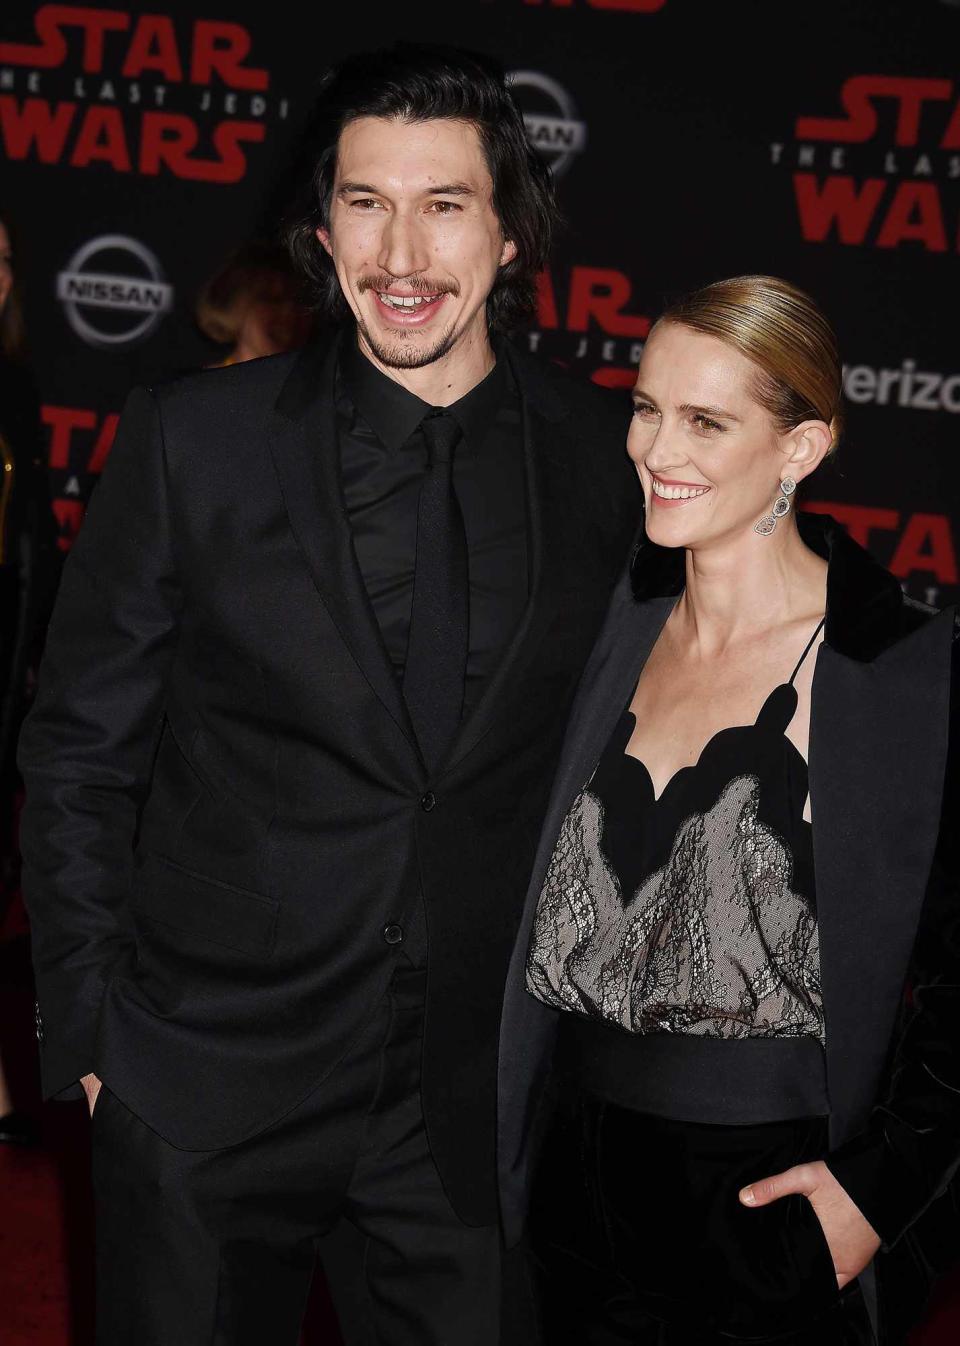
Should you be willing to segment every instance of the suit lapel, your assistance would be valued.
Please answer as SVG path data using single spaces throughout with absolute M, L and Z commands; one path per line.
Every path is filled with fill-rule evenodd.
M 527 506 L 529 573 L 527 601 L 520 621 L 476 704 L 461 726 L 446 765 L 450 767 L 467 755 L 493 726 L 501 709 L 505 687 L 514 687 L 518 671 L 537 644 L 536 633 L 548 622 L 548 613 L 544 605 L 552 597 L 544 585 L 544 557 L 548 539 L 554 532 L 556 503 L 551 480 L 544 461 L 544 446 L 550 437 L 546 423 L 525 397 L 522 403 L 522 428 Z
M 533 1152 L 531 1138 L 549 1064 L 549 1045 L 558 1023 L 558 1016 L 524 991 L 526 958 L 543 880 L 567 811 L 588 780 L 622 710 L 628 702 L 645 663 L 677 599 L 675 594 L 639 603 L 635 600 L 629 574 L 624 575 L 613 594 L 605 623 L 585 669 L 570 718 L 559 766 L 546 814 L 507 977 L 500 1036 L 500 1092 L 498 1120 L 498 1148 L 507 1240 L 515 1240 L 520 1234 L 520 1212 L 524 1209 Z
M 936 843 L 947 751 L 953 616 L 949 610 L 864 663 L 823 644 L 813 682 L 809 768 L 828 1076 L 833 1142 L 839 1143 L 861 1125 L 879 1087 Z M 896 830 L 888 827 L 891 816 L 898 819 Z
M 391 664 L 356 559 L 340 483 L 338 441 L 335 414 L 335 384 L 338 341 L 322 353 L 311 347 L 301 353 L 279 396 L 274 413 L 270 447 L 290 525 L 312 575 L 317 591 L 364 678 L 415 749 L 416 740 L 401 690 Z
M 509 722 L 515 707 L 536 693 L 528 679 L 543 676 L 544 661 L 568 610 L 571 622 L 577 620 L 578 590 L 593 559 L 592 551 L 582 544 L 584 500 L 591 495 L 580 491 L 578 472 L 589 471 L 589 456 L 578 442 L 578 430 L 566 420 L 563 400 L 539 363 L 504 342 L 501 356 L 507 359 L 521 395 L 529 546 L 529 592 L 523 615 L 474 709 L 463 723 L 444 769 L 451 768 L 473 751 L 496 724 Z
M 624 576 L 614 592 L 606 620 L 582 677 L 572 709 L 528 890 L 514 957 L 524 960 L 541 886 L 566 814 L 574 800 L 588 781 L 621 713 L 628 703 L 645 664 L 677 600 L 673 595 L 638 603 L 633 595 L 629 575 Z M 522 979 L 511 984 L 523 985 L 520 965 L 513 969 Z

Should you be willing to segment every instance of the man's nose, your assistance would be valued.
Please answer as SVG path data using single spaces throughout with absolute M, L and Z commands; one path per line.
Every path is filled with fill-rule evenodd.
M 430 257 L 423 229 L 414 216 L 398 211 L 388 219 L 382 234 L 378 264 L 384 271 L 397 278 L 408 277 L 428 269 Z

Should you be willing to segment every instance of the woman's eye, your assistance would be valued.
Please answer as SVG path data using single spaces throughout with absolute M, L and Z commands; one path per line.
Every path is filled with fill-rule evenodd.
M 710 433 L 721 432 L 724 428 L 720 423 L 702 414 L 698 413 L 693 418 L 694 424 L 701 430 Z
M 655 407 L 648 403 L 635 402 L 634 405 L 634 414 L 639 419 L 645 419 L 647 420 L 658 417 L 659 413 Z

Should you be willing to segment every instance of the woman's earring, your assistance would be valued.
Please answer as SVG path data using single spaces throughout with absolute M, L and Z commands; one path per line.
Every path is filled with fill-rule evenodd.
M 796 490 L 797 483 L 793 478 L 787 477 L 780 482 L 779 488 L 780 492 L 774 502 L 770 514 L 762 517 L 755 525 L 755 532 L 762 536 L 768 536 L 773 533 L 778 520 L 790 512 L 791 505 L 790 498 Z

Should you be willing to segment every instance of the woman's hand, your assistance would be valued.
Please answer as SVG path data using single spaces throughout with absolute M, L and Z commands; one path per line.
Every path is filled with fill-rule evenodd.
M 881 1239 L 822 1160 L 799 1165 L 755 1183 L 741 1190 L 739 1197 L 744 1205 L 754 1207 L 764 1206 L 790 1194 L 801 1194 L 809 1200 L 822 1227 L 833 1261 L 839 1289 L 843 1287 L 866 1267 L 880 1248 Z

